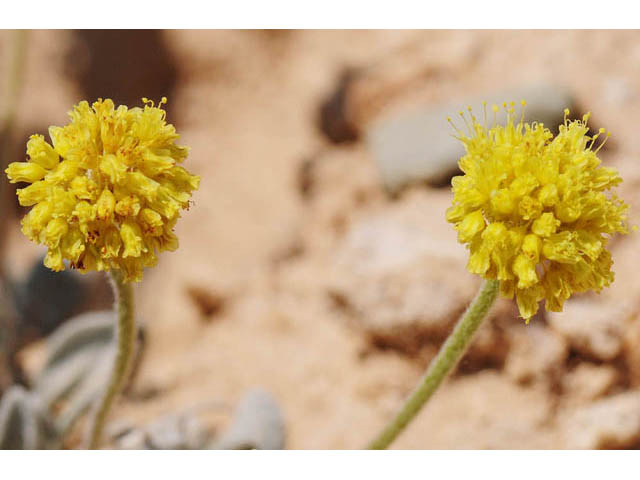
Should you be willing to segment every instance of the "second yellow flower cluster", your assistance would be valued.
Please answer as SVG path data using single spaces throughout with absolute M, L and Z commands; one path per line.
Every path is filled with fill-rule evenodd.
M 600 132 L 592 137 L 588 135 L 588 114 L 580 121 L 569 121 L 565 110 L 565 120 L 556 137 L 542 124 L 515 123 L 513 103 L 507 107 L 507 124 L 488 127 L 486 120 L 481 124 L 472 114 L 468 134 L 457 129 L 459 139 L 465 144 L 466 153 L 458 163 L 464 175 L 453 178 L 454 200 L 446 215 L 448 221 L 456 225 L 459 241 L 470 249 L 469 270 L 486 278 L 500 280 L 502 295 L 511 298 L 515 294 L 521 315 L 527 320 L 537 312 L 539 300 L 545 299 L 547 310 L 559 311 L 571 294 L 592 289 L 598 292 L 613 281 L 611 254 L 606 248 L 609 236 L 615 233 L 627 233 L 626 218 L 627 204 L 608 191 L 620 183 L 621 179 L 616 170 L 602 166 L 593 145 Z

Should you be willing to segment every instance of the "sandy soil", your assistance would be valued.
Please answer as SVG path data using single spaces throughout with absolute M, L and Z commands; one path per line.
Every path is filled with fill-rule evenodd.
M 620 169 L 625 180 L 622 195 L 632 206 L 632 220 L 638 224 L 640 139 L 633 121 L 640 105 L 640 35 L 636 32 L 527 32 L 305 31 L 283 32 L 173 31 L 162 34 L 179 69 L 170 118 L 192 150 L 187 167 L 202 176 L 202 185 L 177 228 L 181 249 L 165 256 L 138 287 L 139 313 L 148 328 L 148 343 L 133 392 L 157 391 L 150 399 L 132 395 L 119 402 L 112 418 L 142 425 L 159 416 L 211 399 L 234 405 L 250 387 L 260 386 L 274 393 L 287 418 L 287 448 L 361 448 L 402 402 L 478 284 L 464 269 L 465 253 L 442 216 L 451 196 L 447 188 L 412 188 L 393 200 L 384 191 L 371 155 L 362 140 L 335 146 L 317 128 L 318 107 L 331 94 L 344 67 L 373 67 L 384 73 L 375 78 L 375 108 L 363 109 L 364 120 L 381 114 L 540 81 L 568 86 L 581 106 L 594 112 L 595 121 L 613 131 L 612 146 L 604 153 L 606 161 Z M 640 284 L 636 276 L 639 236 L 635 234 L 614 243 L 617 279 L 613 287 L 599 297 L 582 297 L 592 318 L 586 323 L 580 305 L 550 319 L 542 315 L 525 328 L 509 304 L 501 306 L 454 378 L 446 384 L 396 444 L 396 448 L 631 448 L 640 445 L 640 318 Z M 21 130 L 65 122 L 64 114 L 83 94 L 67 72 L 63 53 L 70 40 L 66 32 L 33 33 L 19 119 Z M 17 276 L 40 250 L 19 236 L 17 221 L 10 238 L 10 266 Z M 206 317 L 192 289 L 223 303 L 217 313 Z M 7 33 L 2 33 L 0 54 L 5 55 Z M 211 426 L 220 426 L 226 418 L 215 418 Z

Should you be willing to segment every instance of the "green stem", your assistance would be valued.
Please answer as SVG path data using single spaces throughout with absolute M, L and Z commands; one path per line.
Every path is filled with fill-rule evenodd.
M 109 383 L 95 411 L 92 421 L 89 438 L 88 449 L 98 449 L 105 423 L 113 401 L 124 385 L 130 372 L 135 349 L 136 331 L 136 326 L 134 312 L 134 298 L 132 286 L 128 283 L 124 283 L 120 272 L 111 270 L 111 276 L 118 314 L 118 321 L 116 330 L 117 342 L 117 350 L 114 365 Z
M 484 284 L 471 304 L 456 325 L 454 330 L 442 346 L 415 390 L 409 397 L 400 411 L 395 417 L 384 429 L 375 440 L 368 445 L 367 449 L 386 449 L 409 424 L 435 392 L 447 376 L 454 368 L 462 357 L 497 296 L 499 288 L 499 280 L 488 280 Z

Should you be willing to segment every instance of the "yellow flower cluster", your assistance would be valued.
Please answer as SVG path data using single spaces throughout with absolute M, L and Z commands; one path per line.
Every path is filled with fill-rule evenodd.
M 145 107 L 128 108 L 122 105 L 115 109 L 112 99 L 99 100 L 90 107 L 86 101 L 80 102 L 69 114 L 71 122 L 63 127 L 49 127 L 52 146 L 40 135 L 32 135 L 27 144 L 28 161 L 11 163 L 6 170 L 11 183 L 26 182 L 32 184 L 17 191 L 20 205 L 33 207 L 22 221 L 22 231 L 29 239 L 49 247 L 44 264 L 56 272 L 65 269 L 63 259 L 69 260 L 70 267 L 85 272 L 90 270 L 107 271 L 114 269 L 121 270 L 125 281 L 140 281 L 144 267 L 156 265 L 158 251 L 177 249 L 178 240 L 173 230 L 182 209 L 188 208 L 191 195 L 199 186 L 200 178 L 191 174 L 179 164 L 187 157 L 188 148 L 174 144 L 179 137 L 173 125 L 165 123 L 164 98 L 156 108 L 151 101 L 144 99 Z
M 606 244 L 613 233 L 627 233 L 626 217 L 627 205 L 610 191 L 622 181 L 615 169 L 602 166 L 597 154 L 601 146 L 593 150 L 594 141 L 604 130 L 592 137 L 588 135 L 588 114 L 580 121 L 568 121 L 565 109 L 565 119 L 556 137 L 542 124 L 524 122 L 524 101 L 523 112 L 519 123 L 514 124 L 514 104 L 506 105 L 508 123 L 504 126 L 495 124 L 495 105 L 493 126 L 488 128 L 485 109 L 484 123 L 479 123 L 469 108 L 470 122 L 463 116 L 468 127 L 468 135 L 456 127 L 457 138 L 464 143 L 467 152 L 458 163 L 464 175 L 452 179 L 454 199 L 446 214 L 447 220 L 455 225 L 459 240 L 471 251 L 467 269 L 486 278 L 500 280 L 502 295 L 510 299 L 515 294 L 521 315 L 528 320 L 538 311 L 538 301 L 545 299 L 547 310 L 561 311 L 564 303 L 572 294 L 592 289 L 598 292 L 613 281 L 612 260 Z

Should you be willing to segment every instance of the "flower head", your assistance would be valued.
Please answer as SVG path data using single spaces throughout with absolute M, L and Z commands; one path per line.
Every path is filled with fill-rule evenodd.
M 458 230 L 458 240 L 471 251 L 467 269 L 486 278 L 500 280 L 502 295 L 511 298 L 515 294 L 521 315 L 527 320 L 537 312 L 539 300 L 545 299 L 547 310 L 562 311 L 563 303 L 574 293 L 594 290 L 598 292 L 613 282 L 612 259 L 606 247 L 610 236 L 616 233 L 628 233 L 626 222 L 627 205 L 611 191 L 622 181 L 615 169 L 602 166 L 597 154 L 603 142 L 594 151 L 593 146 L 603 129 L 593 136 L 588 135 L 588 113 L 582 120 L 570 121 L 566 109 L 564 122 L 555 138 L 543 124 L 524 123 L 524 101 L 523 112 L 520 121 L 515 125 L 513 103 L 506 105 L 507 121 L 506 125 L 487 125 L 485 108 L 484 122 L 480 124 L 470 111 L 470 122 L 464 117 L 469 129 L 468 135 L 457 128 L 457 138 L 464 143 L 467 152 L 458 163 L 464 175 L 452 178 L 453 204 L 447 211 L 446 218 Z
M 112 100 L 99 100 L 90 107 L 86 101 L 80 102 L 69 114 L 71 122 L 65 127 L 49 127 L 52 144 L 47 143 L 42 135 L 32 135 L 27 144 L 28 161 L 11 163 L 6 170 L 11 183 L 26 182 L 32 184 L 17 191 L 20 205 L 33 207 L 22 221 L 22 231 L 29 239 L 49 247 L 44 264 L 56 272 L 65 269 L 63 259 L 68 260 L 71 267 L 84 272 L 91 270 L 107 271 L 113 269 L 121 270 L 125 281 L 140 281 L 144 267 L 155 266 L 158 251 L 177 249 L 178 240 L 173 230 L 182 209 L 188 208 L 191 195 L 199 186 L 200 178 L 191 174 L 179 164 L 187 157 L 188 148 L 174 144 L 179 137 L 173 125 L 165 123 L 164 97 L 157 107 L 144 98 L 145 107 L 128 108 L 124 106 L 115 107 Z

